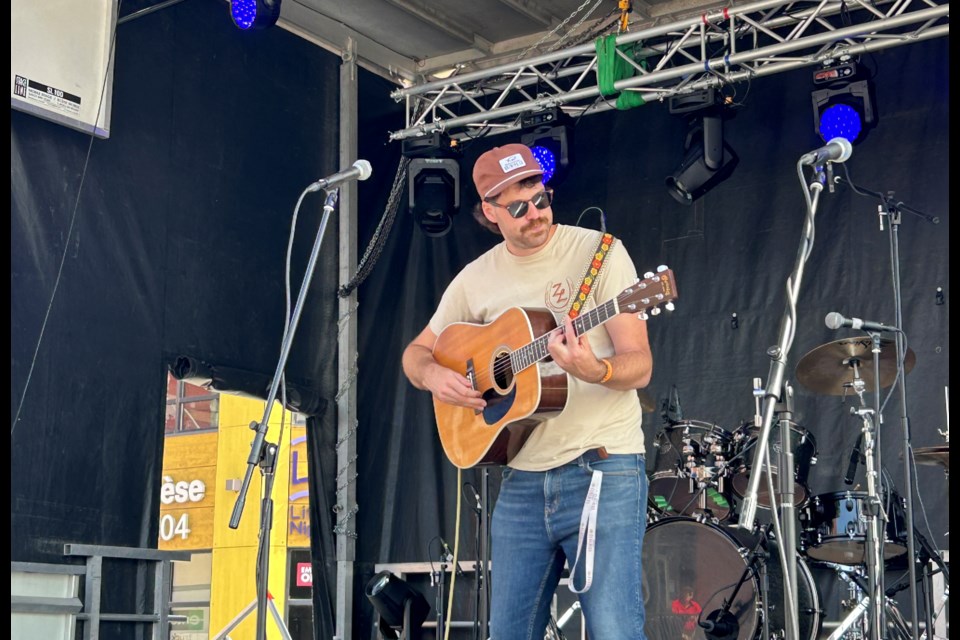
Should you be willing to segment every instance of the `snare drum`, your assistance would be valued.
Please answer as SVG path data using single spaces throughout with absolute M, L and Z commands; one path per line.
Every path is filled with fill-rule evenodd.
M 800 537 L 802 550 L 812 559 L 848 565 L 866 564 L 866 536 L 867 528 L 866 509 L 867 493 L 859 491 L 842 491 L 816 495 L 798 514 L 802 529 Z M 888 520 L 885 532 L 884 561 L 903 555 L 907 550 L 906 544 L 905 509 L 902 498 L 895 493 L 885 502 L 885 509 Z
M 720 521 L 728 519 L 733 511 L 726 462 L 731 454 L 732 433 L 716 425 L 699 421 L 683 421 L 663 428 L 654 441 L 652 451 L 654 457 L 649 468 L 649 505 L 658 514 L 668 516 L 683 515 L 702 516 Z
M 794 506 L 801 506 L 807 502 L 809 495 L 807 481 L 811 465 L 816 463 L 817 448 L 815 440 L 811 433 L 790 420 L 790 443 L 794 461 Z M 759 438 L 761 429 L 751 422 L 739 428 L 734 434 L 735 470 L 731 482 L 734 493 L 741 498 L 746 496 L 755 453 L 755 446 Z M 774 491 L 780 493 L 779 478 L 777 471 L 778 458 L 781 451 L 781 427 L 777 421 L 771 425 L 768 450 L 769 456 L 765 457 L 767 468 L 771 469 Z M 765 508 L 772 506 L 765 472 L 761 477 L 757 495 L 757 506 Z

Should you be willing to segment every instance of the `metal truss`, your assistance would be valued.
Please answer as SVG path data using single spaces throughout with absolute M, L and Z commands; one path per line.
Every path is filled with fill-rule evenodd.
M 676 22 L 617 35 L 617 55 L 633 68 L 634 75 L 614 82 L 616 93 L 635 92 L 647 103 L 808 66 L 820 65 L 869 52 L 949 35 L 949 3 L 930 0 L 823 0 L 801 1 L 768 0 L 739 7 L 728 7 Z M 598 54 L 593 42 L 487 69 L 396 90 L 390 94 L 397 101 L 406 100 L 406 128 L 389 133 L 391 141 L 423 136 L 438 131 L 459 139 L 519 130 L 521 115 L 557 107 L 574 117 L 616 108 L 616 94 L 603 96 L 597 83 Z M 635 43 L 632 56 L 621 51 L 621 45 Z

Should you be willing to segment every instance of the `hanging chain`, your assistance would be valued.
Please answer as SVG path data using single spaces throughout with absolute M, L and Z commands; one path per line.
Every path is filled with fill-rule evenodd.
M 384 215 L 375 231 L 361 260 L 356 274 L 350 282 L 340 287 L 338 291 L 339 297 L 347 297 L 368 277 L 379 257 L 395 220 L 399 203 L 398 196 L 406 181 L 406 173 L 409 162 L 408 158 L 402 157 L 398 169 L 385 210 Z
M 537 42 L 522 53 L 516 60 L 521 60 L 527 56 L 532 51 L 536 49 L 565 26 L 569 21 L 581 11 L 585 9 L 593 0 L 584 0 L 584 2 L 556 27 L 551 31 L 545 35 Z

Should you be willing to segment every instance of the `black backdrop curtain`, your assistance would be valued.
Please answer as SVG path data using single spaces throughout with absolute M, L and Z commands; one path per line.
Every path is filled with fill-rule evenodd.
M 605 213 L 607 230 L 623 239 L 641 273 L 663 263 L 675 269 L 680 297 L 675 311 L 648 322 L 655 364 L 649 391 L 659 406 L 676 385 L 684 419 L 714 423 L 731 431 L 754 417 L 752 378 L 767 380 L 771 364 L 765 350 L 776 343 L 785 304 L 786 280 L 793 268 L 801 237 L 805 206 L 794 163 L 804 153 L 824 143 L 813 130 L 811 68 L 724 88 L 743 105 L 725 126 L 725 138 L 742 159 L 731 177 L 690 206 L 677 204 L 666 192 L 663 179 L 681 162 L 686 125 L 662 104 L 585 116 L 577 123 L 573 175 L 556 189 L 554 211 L 557 222 L 600 228 L 599 206 Z M 434 240 L 420 233 L 409 215 L 400 218 L 373 275 L 360 291 L 360 403 L 358 576 L 369 579 L 375 563 L 438 560 L 436 535 L 453 544 L 456 528 L 457 474 L 441 450 L 428 394 L 411 387 L 400 370 L 401 349 L 423 328 L 452 274 L 498 240 L 470 219 L 469 208 L 478 200 L 469 177 L 473 161 L 484 149 L 515 140 L 508 134 L 466 143 L 461 173 L 461 211 L 450 234 Z M 898 200 L 941 219 L 937 226 L 905 213 L 899 233 L 904 327 L 918 363 L 905 379 L 914 448 L 944 444 L 936 430 L 947 424 L 943 389 L 949 385 L 948 44 L 946 38 L 866 55 L 862 62 L 874 75 L 879 122 L 846 162 L 853 182 L 876 192 L 894 191 Z M 786 372 L 796 391 L 796 421 L 814 436 L 820 453 L 807 481 L 813 494 L 866 487 L 862 464 L 851 487 L 841 481 L 861 424 L 848 415 L 852 399 L 814 394 L 797 383 L 794 370 L 801 357 L 819 345 L 858 334 L 850 330 L 830 331 L 823 319 L 830 312 L 894 323 L 889 232 L 878 230 L 877 201 L 857 195 L 842 185 L 833 193 L 823 192 L 816 220 L 816 237 L 798 300 L 798 325 Z M 936 548 L 948 549 L 948 487 L 941 467 L 917 466 L 916 524 Z M 881 434 L 882 463 L 896 487 L 903 491 L 901 405 L 897 392 L 886 406 Z M 384 136 L 367 140 L 362 150 L 373 159 L 381 204 L 398 160 L 398 144 L 383 148 Z M 460 521 L 460 559 L 476 559 L 476 520 L 466 486 Z M 823 609 L 836 621 L 842 591 L 831 573 L 815 569 Z M 658 411 L 643 417 L 648 449 L 663 425 Z M 359 593 L 358 623 L 365 633 L 372 628 L 371 609 Z M 470 620 L 474 613 L 470 582 L 461 581 L 465 603 L 458 613 Z M 378 219 L 365 209 L 360 238 L 369 238 Z M 465 471 L 462 481 L 479 488 L 479 470 Z M 404 128 L 400 114 L 384 122 L 389 131 Z M 499 472 L 491 472 L 494 501 Z M 435 594 L 421 581 L 431 606 Z M 945 304 L 937 304 L 938 287 L 945 295 Z
M 179 4 L 118 26 L 110 139 L 94 141 L 84 173 L 90 138 L 84 134 L 16 111 L 11 114 L 11 558 L 18 561 L 63 562 L 64 542 L 145 547 L 156 546 L 163 443 L 165 368 L 183 354 L 220 367 L 272 378 L 277 362 L 284 321 L 283 267 L 294 204 L 306 184 L 337 169 L 339 59 L 281 28 L 246 33 L 234 28 L 224 2 L 201 0 Z M 335 331 L 337 243 L 335 221 L 329 228 L 288 366 L 288 378 L 322 398 L 331 398 L 335 384 Z M 291 280 L 299 286 L 320 218 L 322 198 L 306 199 L 300 213 Z M 106 586 L 105 607 L 134 596 L 134 588 L 120 580 Z M 313 430 L 336 430 L 332 404 L 312 417 Z M 323 565 L 315 570 L 318 598 L 332 602 Z M 331 637 L 334 624 L 329 616 L 318 620 L 318 637 Z M 155 3 L 123 2 L 124 15 Z M 123 628 L 107 628 L 102 637 L 123 637 Z M 255 497 L 244 517 L 258 517 Z M 66 256 L 57 285 L 58 268 L 65 248 Z

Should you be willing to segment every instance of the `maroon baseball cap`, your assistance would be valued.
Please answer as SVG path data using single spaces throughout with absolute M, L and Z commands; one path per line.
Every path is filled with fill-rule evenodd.
M 513 143 L 491 149 L 480 156 L 474 165 L 473 174 L 473 179 L 481 199 L 485 199 L 498 195 L 507 187 L 531 176 L 542 175 L 543 171 L 539 163 L 534 157 L 529 147 L 523 144 Z

